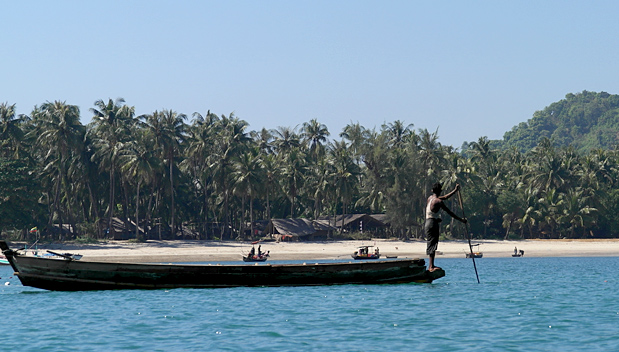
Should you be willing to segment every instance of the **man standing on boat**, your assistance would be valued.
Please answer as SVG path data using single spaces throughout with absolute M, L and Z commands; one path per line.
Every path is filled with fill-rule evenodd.
M 427 242 L 427 248 L 426 252 L 429 257 L 429 263 L 428 270 L 432 272 L 440 268 L 434 265 L 435 256 L 438 245 L 440 232 L 440 224 L 441 220 L 439 212 L 442 209 L 452 217 L 466 224 L 467 220 L 459 217 L 448 208 L 443 201 L 450 198 L 452 196 L 460 189 L 460 185 L 457 183 L 455 189 L 451 192 L 441 197 L 442 187 L 441 183 L 435 183 L 432 188 L 432 195 L 427 200 L 427 204 L 425 214 L 425 228 L 424 226 Z

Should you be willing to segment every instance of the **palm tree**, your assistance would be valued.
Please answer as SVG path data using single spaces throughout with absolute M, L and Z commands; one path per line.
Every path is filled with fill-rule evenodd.
M 299 147 L 288 150 L 282 157 L 281 176 L 282 188 L 286 194 L 290 203 L 290 217 L 294 219 L 295 213 L 295 205 L 298 193 L 305 181 L 305 175 L 307 171 L 307 163 L 306 156 Z
M 283 155 L 292 150 L 300 146 L 300 140 L 294 128 L 286 127 L 280 127 L 272 132 L 274 139 L 273 145 L 277 154 Z
M 496 151 L 492 149 L 491 150 L 489 138 L 485 136 L 479 138 L 477 142 L 472 142 L 469 146 L 469 150 L 472 152 L 471 161 L 478 166 L 478 170 L 483 171 L 483 176 L 488 176 L 492 175 L 496 173 L 496 169 L 495 165 L 496 159 Z
M 567 229 L 571 238 L 576 238 L 576 229 L 582 228 L 582 237 L 586 237 L 586 226 L 594 221 L 593 217 L 593 213 L 597 212 L 597 209 L 589 205 L 590 198 L 585 195 L 582 189 L 577 187 L 568 191 L 564 198 L 565 200 L 562 211 L 561 222 L 569 224 L 569 228 Z
M 270 130 L 263 128 L 258 132 L 253 131 L 249 133 L 258 145 L 258 147 L 263 154 L 273 154 L 273 146 L 272 144 L 273 140 L 273 136 Z
M 140 242 L 145 240 L 139 232 L 140 222 L 139 213 L 140 193 L 141 185 L 152 181 L 155 170 L 157 167 L 158 159 L 156 159 L 152 149 L 149 146 L 150 142 L 144 131 L 135 130 L 133 134 L 134 140 L 126 144 L 119 154 L 118 162 L 123 175 L 129 182 L 133 181 L 136 185 L 135 209 L 136 239 Z
M 544 137 L 540 142 L 531 152 L 530 157 L 530 161 L 538 167 L 533 166 L 532 168 L 537 170 L 536 171 L 531 181 L 537 188 L 541 192 L 545 192 L 551 189 L 557 189 L 562 190 L 568 176 L 563 164 L 560 156 L 556 151 L 550 139 Z
M 526 205 L 521 189 L 525 186 L 524 180 L 528 171 L 524 157 L 515 147 L 499 154 L 497 163 L 499 170 L 498 172 L 503 176 L 503 184 L 497 197 L 497 207 L 502 219 L 502 226 L 507 230 L 504 239 L 507 240 L 514 225 L 518 225 L 518 220 L 523 216 Z
M 264 179 L 264 175 L 261 163 L 257 151 L 250 151 L 239 156 L 233 167 L 234 170 L 233 175 L 234 182 L 233 187 L 233 192 L 241 195 L 243 201 L 242 206 L 244 209 L 245 197 L 249 195 L 250 215 L 250 226 L 251 236 L 254 236 L 254 217 L 253 206 L 254 196 L 262 185 Z M 245 212 L 243 208 L 241 215 L 241 234 L 244 234 L 244 216 Z
M 420 181 L 424 179 L 421 175 L 423 175 L 418 157 L 408 152 L 403 148 L 391 148 L 386 155 L 386 164 L 384 174 L 384 189 L 386 201 L 386 208 L 392 225 L 395 231 L 401 236 L 406 236 L 410 229 L 417 221 L 423 202 L 423 197 L 424 191 Z
M 18 117 L 15 116 L 15 104 L 11 105 L 7 103 L 0 103 L 0 147 L 1 152 L 0 156 L 20 158 L 20 153 L 22 149 L 22 145 L 24 142 L 24 132 L 21 125 L 29 119 L 25 114 Z
M 443 165 L 447 164 L 445 157 L 444 149 L 438 140 L 438 135 L 437 131 L 430 133 L 427 129 L 419 130 L 418 143 L 418 153 L 416 156 L 420 164 L 419 166 L 423 172 L 420 175 L 420 180 L 421 194 L 426 194 L 431 188 L 432 184 L 439 181 L 441 177 L 441 172 L 443 169 Z M 417 206 L 418 209 L 423 209 L 425 206 L 425 200 L 421 197 L 417 197 L 418 201 Z
M 342 215 L 347 214 L 347 206 L 352 200 L 353 195 L 356 194 L 359 183 L 360 170 L 358 166 L 354 161 L 346 143 L 347 142 L 341 141 L 342 142 L 335 141 L 329 151 L 332 169 L 331 175 L 332 183 L 339 199 L 342 203 Z M 343 227 L 344 216 L 342 216 L 342 224 L 340 228 L 340 232 L 343 232 Z
M 221 229 L 221 234 L 220 238 L 222 241 L 230 223 L 229 201 L 231 185 L 232 183 L 231 178 L 233 162 L 237 157 L 245 152 L 251 139 L 246 132 L 247 122 L 236 118 L 233 113 L 227 117 L 222 115 L 217 128 L 219 141 L 216 145 L 209 159 L 209 168 L 211 169 L 215 186 L 218 191 L 223 203 L 222 211 L 224 220 L 224 225 Z
M 351 123 L 344 127 L 343 131 L 339 135 L 344 139 L 349 141 L 349 146 L 356 160 L 357 164 L 361 164 L 361 156 L 364 152 L 364 147 L 368 138 L 369 138 L 370 132 L 358 123 L 354 124 Z
M 385 197 L 383 192 L 374 187 L 369 190 L 364 196 L 359 198 L 357 202 L 355 203 L 355 207 L 367 207 L 374 213 L 380 213 L 384 212 L 385 208 L 384 201 L 385 201 Z
M 574 175 L 577 179 L 577 183 L 583 188 L 583 191 L 586 195 L 591 196 L 598 190 L 613 186 L 617 181 L 613 178 L 612 161 L 608 154 L 605 151 L 597 149 L 592 151 L 579 160 L 577 169 L 574 171 Z
M 313 119 L 308 122 L 304 123 L 301 129 L 301 136 L 306 146 L 309 151 L 309 155 L 312 157 L 313 161 L 317 161 L 320 156 L 324 155 L 324 144 L 327 140 L 328 135 L 329 137 L 329 132 L 326 125 L 320 123 L 315 119 Z
M 437 180 L 444 160 L 444 151 L 439 141 L 437 132 L 430 133 L 427 129 L 419 130 L 419 157 L 422 163 L 424 171 L 428 177 L 425 189 L 429 189 L 432 182 L 431 180 Z
M 186 156 L 181 165 L 182 168 L 187 174 L 192 175 L 195 191 L 198 198 L 202 198 L 200 215 L 202 216 L 201 223 L 203 223 L 202 233 L 206 234 L 208 240 L 209 233 L 208 224 L 210 195 L 213 190 L 212 182 L 213 180 L 213 173 L 209 166 L 209 157 L 216 148 L 218 133 L 219 117 L 208 110 L 205 118 L 196 112 L 194 115 L 194 120 L 188 131 L 189 135 L 187 141 Z
M 367 138 L 363 144 L 363 151 L 364 177 L 367 181 L 362 186 L 364 194 L 361 198 L 364 202 L 359 204 L 368 204 L 367 199 L 380 200 L 380 203 L 374 202 L 378 208 L 385 211 L 390 221 L 392 230 L 404 236 L 407 228 L 415 223 L 416 214 L 419 207 L 410 199 L 420 199 L 419 195 L 422 191 L 417 186 L 422 174 L 418 158 L 410 144 L 414 142 L 414 138 L 409 138 L 398 146 L 392 146 L 391 132 L 387 131 L 385 124 L 381 133 L 371 132 L 367 133 Z
M 328 191 L 330 179 L 330 175 L 329 162 L 328 158 L 323 157 L 313 160 L 311 165 L 308 167 L 306 179 L 304 183 L 308 198 L 313 200 L 313 206 L 311 207 L 313 210 L 313 218 L 317 219 L 322 211 L 323 205 L 329 196 L 329 191 Z
M 553 238 L 556 237 L 558 225 L 559 225 L 561 221 L 560 217 L 564 203 L 564 195 L 555 189 L 550 189 L 538 200 L 540 204 L 541 222 L 540 226 L 547 226 L 549 230 L 549 238 Z
M 73 180 L 73 184 L 80 195 L 76 197 L 83 204 L 80 207 L 84 221 L 88 223 L 100 224 L 101 215 L 99 211 L 100 207 L 101 199 L 99 195 L 103 192 L 106 178 L 97 171 L 97 166 L 92 160 L 93 153 L 92 142 L 87 131 L 84 142 L 85 147 L 79 153 L 75 153 L 70 162 L 69 171 L 69 178 Z M 97 225 L 96 230 L 97 238 L 102 238 L 102 227 Z M 88 204 L 85 200 L 89 200 Z
M 412 136 L 412 131 L 413 123 L 405 126 L 403 121 L 397 120 L 392 123 L 385 124 L 382 126 L 383 130 L 388 133 L 389 139 L 389 145 L 392 147 L 400 147 L 405 143 L 408 138 Z
M 124 105 L 124 99 L 119 98 L 114 101 L 110 98 L 107 103 L 102 100 L 98 100 L 94 103 L 95 107 L 89 110 L 94 114 L 89 132 L 95 150 L 92 157 L 94 161 L 98 163 L 100 171 L 107 171 L 109 176 L 109 198 L 107 211 L 108 223 L 108 229 L 112 230 L 112 219 L 114 215 L 116 182 L 116 174 L 118 170 L 117 160 L 123 143 L 130 139 L 129 127 L 134 124 L 135 108 Z M 128 219 L 124 219 L 125 223 Z
M 43 156 L 47 164 L 44 169 L 49 172 L 54 183 L 53 209 L 50 213 L 48 224 L 49 228 L 52 228 L 54 213 L 58 216 L 62 238 L 63 216 L 61 193 L 65 193 L 67 215 L 74 230 L 75 224 L 71 211 L 71 200 L 75 198 L 71 188 L 71 184 L 68 178 L 68 171 L 72 155 L 79 152 L 83 147 L 85 128 L 80 122 L 79 108 L 74 105 L 69 105 L 64 102 L 55 101 L 54 103 L 48 102 L 42 105 L 34 117 L 36 128 L 31 132 L 37 136 L 36 141 L 39 151 L 46 151 Z
M 176 163 L 175 158 L 181 154 L 181 147 L 186 137 L 185 131 L 187 127 L 184 121 L 188 117 L 171 110 L 164 110 L 160 112 L 156 111 L 152 114 L 148 115 L 144 115 L 140 117 L 144 122 L 147 129 L 152 136 L 155 143 L 161 150 L 163 159 L 167 160 L 170 185 L 170 208 L 171 206 L 170 225 L 173 236 L 176 232 L 175 219 L 175 202 L 174 171 Z
M 273 190 L 273 188 L 278 186 L 278 182 L 277 182 L 280 177 L 280 173 L 281 169 L 278 165 L 279 161 L 274 154 L 268 154 L 264 155 L 259 159 L 261 163 L 261 167 L 264 172 L 264 186 L 261 190 L 265 193 L 266 201 L 266 219 L 271 219 L 271 212 L 270 195 Z

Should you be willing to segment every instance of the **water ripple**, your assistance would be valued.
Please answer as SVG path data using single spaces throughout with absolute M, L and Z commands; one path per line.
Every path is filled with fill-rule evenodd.
M 617 258 L 484 258 L 477 261 L 481 284 L 477 283 L 471 261 L 463 259 L 441 259 L 440 265 L 447 270 L 447 277 L 431 284 L 318 286 L 308 287 L 155 290 L 145 291 L 50 292 L 21 286 L 9 269 L 0 268 L 0 277 L 10 283 L 0 288 L 6 311 L 4 348 L 8 350 L 83 351 L 203 351 L 209 349 L 220 351 L 236 351 L 250 349 L 254 351 L 357 351 L 365 349 L 377 349 L 393 351 L 545 351 L 618 350 L 619 342 L 616 331 L 619 321 Z

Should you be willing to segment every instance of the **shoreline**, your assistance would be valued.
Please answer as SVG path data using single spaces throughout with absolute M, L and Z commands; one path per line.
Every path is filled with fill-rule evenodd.
M 167 241 L 150 240 L 144 243 L 136 243 L 124 241 L 110 240 L 94 244 L 55 243 L 36 246 L 39 252 L 49 250 L 57 252 L 66 252 L 84 255 L 82 260 L 110 262 L 195 262 L 218 261 L 241 261 L 242 255 L 247 253 L 252 247 L 251 242 L 232 242 L 185 240 Z M 321 260 L 348 259 L 359 246 L 375 246 L 379 248 L 382 258 L 389 256 L 427 259 L 425 241 L 408 241 L 377 239 L 369 241 L 354 240 L 315 242 L 260 242 L 262 252 L 270 251 L 270 260 Z M 472 244 L 479 244 L 472 250 L 483 252 L 483 258 L 511 257 L 514 252 L 514 247 L 524 251 L 524 257 L 586 257 L 619 256 L 619 239 L 541 240 L 535 239 L 515 241 L 487 240 L 473 240 Z M 439 241 L 437 260 L 444 258 L 465 258 L 465 253 L 469 251 L 468 241 L 464 240 Z M 10 244 L 12 248 L 24 247 L 16 244 Z

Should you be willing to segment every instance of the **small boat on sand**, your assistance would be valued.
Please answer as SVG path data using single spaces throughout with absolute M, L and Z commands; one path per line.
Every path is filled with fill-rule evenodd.
M 47 258 L 28 255 L 23 251 L 10 249 L 6 241 L 0 240 L 0 248 L 23 285 L 49 290 L 72 291 L 126 289 L 217 288 L 247 286 L 304 286 L 350 284 L 370 284 L 429 283 L 446 275 L 443 269 L 428 272 L 424 259 L 401 259 L 366 261 L 333 261 L 310 263 L 293 263 L 271 264 L 262 263 L 246 264 L 229 264 L 215 263 L 189 264 L 179 263 L 175 264 L 104 262 L 89 261 L 86 257 L 76 261 L 71 255 Z
M 0 265 L 9 265 L 9 262 L 4 255 L 0 255 Z

